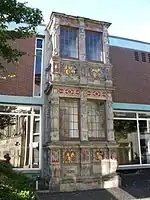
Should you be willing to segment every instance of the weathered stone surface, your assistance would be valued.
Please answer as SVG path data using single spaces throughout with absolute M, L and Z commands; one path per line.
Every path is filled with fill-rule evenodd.
M 108 37 L 108 33 L 107 28 L 109 24 L 76 17 L 72 17 L 59 14 L 54 14 L 48 27 L 46 34 L 46 43 L 49 43 L 49 38 L 51 38 L 51 44 L 53 48 L 49 48 L 49 45 L 46 45 L 46 61 L 46 65 L 51 64 L 51 67 L 47 68 L 47 72 L 51 77 L 48 91 L 46 100 L 45 117 L 46 125 L 45 134 L 50 135 L 50 138 L 45 136 L 46 140 L 49 141 L 47 148 L 51 150 L 51 155 L 50 163 L 52 176 L 50 182 L 51 187 L 53 191 L 70 191 L 92 189 L 106 187 L 113 187 L 117 185 L 117 178 L 109 177 L 110 174 L 115 172 L 117 165 L 117 161 L 114 155 L 115 150 L 110 148 L 109 144 L 114 143 L 112 101 L 112 79 L 112 67 L 109 60 Z M 59 113 L 60 107 L 59 103 L 61 98 L 79 99 L 79 127 L 76 131 L 80 137 L 74 139 L 70 138 L 66 141 L 61 141 Z M 78 29 L 78 60 L 76 59 L 64 58 L 60 57 L 60 25 L 70 26 Z M 104 40 L 102 41 L 103 49 L 102 53 L 104 58 L 103 63 L 86 61 L 86 44 L 85 40 L 86 30 L 98 31 L 100 34 L 102 31 Z M 102 114 L 100 122 L 101 126 L 100 130 L 101 136 L 95 140 L 91 139 L 93 135 L 89 130 L 88 119 L 89 110 L 88 105 L 89 100 L 90 101 L 106 102 L 106 114 L 102 111 L 98 112 Z M 108 175 L 108 180 L 103 179 Z M 94 137 L 99 134 L 95 133 Z M 49 54 L 51 55 L 51 59 L 49 58 Z

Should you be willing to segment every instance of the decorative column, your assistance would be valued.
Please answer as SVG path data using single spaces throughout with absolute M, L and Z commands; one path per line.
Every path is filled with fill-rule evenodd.
M 52 37 L 52 41 L 53 49 L 52 56 L 59 56 L 60 48 L 59 35 L 60 37 L 60 20 L 56 18 L 55 18 L 52 25 L 50 30 L 50 34 Z
M 81 141 L 88 141 L 88 129 L 87 114 L 87 97 L 86 90 L 82 90 L 84 91 L 81 91 L 80 106 L 80 128 L 81 134 L 80 132 L 81 137 Z
M 106 26 L 104 26 L 103 31 L 103 48 L 104 62 L 106 64 L 110 64 L 109 49 L 109 42 L 108 31 Z
M 60 74 L 60 20 L 56 18 L 54 18 L 54 20 L 50 30 L 50 35 L 52 38 L 52 57 L 50 62 L 52 67 L 51 68 L 52 77 L 52 81 L 59 82 Z
M 51 142 L 55 141 L 59 141 L 59 94 L 57 93 L 57 89 L 53 88 L 55 89 L 52 89 L 51 98 L 50 96 L 51 110 Z
M 112 94 L 110 93 L 108 93 L 107 97 L 106 106 L 106 110 L 107 124 L 107 140 L 111 142 L 115 142 L 114 132 L 113 125 L 113 115 L 112 100 Z
M 86 55 L 85 51 L 86 47 L 85 49 L 85 27 L 84 20 L 82 19 L 80 19 L 79 30 L 79 60 L 81 61 L 85 61 L 85 53 Z

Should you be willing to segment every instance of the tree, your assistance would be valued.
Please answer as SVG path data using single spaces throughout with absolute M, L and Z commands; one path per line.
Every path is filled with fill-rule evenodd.
M 37 33 L 36 32 L 36 27 L 43 21 L 43 17 L 42 12 L 38 9 L 29 7 L 24 3 L 17 2 L 17 0 L 0 0 L 0 57 L 2 57 L 2 59 L 8 63 L 15 63 L 18 61 L 19 57 L 25 54 L 27 52 L 21 52 L 17 49 L 13 48 L 10 41 L 15 41 L 16 39 L 27 38 L 32 36 Z M 18 27 L 13 30 L 8 30 L 9 24 L 10 22 L 15 22 Z M 4 69 L 4 67 L 1 61 L 0 63 L 0 67 Z
M 19 172 L 14 171 L 12 166 L 6 161 L 0 161 L 0 200 L 37 200 L 37 198 L 35 194 L 34 189 L 33 181 L 25 176 L 25 175 Z

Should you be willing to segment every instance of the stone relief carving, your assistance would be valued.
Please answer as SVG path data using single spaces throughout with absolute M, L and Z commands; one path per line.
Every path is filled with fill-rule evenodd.
M 98 24 L 93 22 L 94 23 L 90 22 L 85 22 L 85 29 L 87 29 L 95 31 L 101 31 L 102 33 L 103 29 L 103 28 L 102 24 Z
M 104 78 L 105 78 L 105 69 L 103 68 L 89 68 L 90 77 L 95 79 L 96 80 L 100 79 L 101 77 Z
M 64 74 L 68 76 L 71 75 L 72 76 L 77 74 L 77 70 L 76 66 L 64 66 Z
M 103 151 L 99 149 L 95 151 L 94 154 L 94 160 L 99 161 L 99 160 L 103 160 L 105 157 L 104 151 Z
M 60 157 L 59 154 L 59 150 L 57 149 L 55 150 L 51 150 L 51 162 L 55 164 L 57 163 L 58 164 L 60 162 L 59 157 Z
M 74 27 L 79 27 L 79 22 L 77 20 L 73 19 L 65 18 L 66 17 L 61 17 L 60 22 L 61 25 L 64 25 Z
M 81 152 L 81 160 L 83 163 L 87 163 L 90 162 L 90 150 L 88 149 L 82 149 Z
M 83 165 L 81 169 L 81 172 L 82 176 L 89 176 L 91 173 L 91 167 L 88 165 Z
M 70 163 L 78 161 L 77 160 L 77 153 L 73 150 L 68 150 L 64 152 L 64 158 L 63 159 L 64 163 Z

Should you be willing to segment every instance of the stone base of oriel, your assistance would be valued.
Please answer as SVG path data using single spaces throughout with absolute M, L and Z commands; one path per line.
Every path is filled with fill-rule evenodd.
M 116 149 L 115 145 L 109 145 L 103 146 L 95 145 L 93 148 L 90 144 L 86 145 L 74 145 L 74 147 L 59 147 L 51 146 L 51 173 L 50 188 L 50 192 L 65 192 L 82 190 L 117 187 L 119 186 L 119 178 L 116 173 L 117 165 L 117 158 Z

